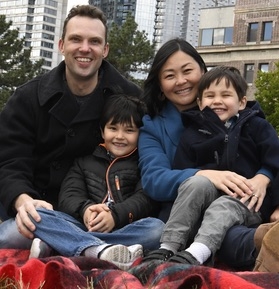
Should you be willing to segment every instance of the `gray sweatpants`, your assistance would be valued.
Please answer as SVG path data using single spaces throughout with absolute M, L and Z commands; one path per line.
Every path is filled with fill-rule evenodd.
M 225 195 L 218 191 L 208 178 L 201 176 L 193 176 L 182 183 L 178 190 L 178 195 L 174 203 L 168 220 L 163 231 L 160 242 L 162 243 L 166 242 L 180 244 L 180 250 L 185 249 L 189 244 L 191 237 L 195 234 L 194 241 L 205 244 L 211 251 L 214 254 L 220 247 L 227 231 L 231 227 L 238 224 L 249 226 L 257 225 L 262 222 L 260 214 L 249 210 L 246 205 L 242 203 L 236 198 Z

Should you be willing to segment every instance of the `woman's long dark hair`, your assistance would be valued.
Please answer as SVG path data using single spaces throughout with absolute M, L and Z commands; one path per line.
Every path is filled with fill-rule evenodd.
M 192 57 L 199 65 L 202 71 L 206 73 L 207 69 L 206 66 L 202 58 L 193 46 L 183 39 L 177 38 L 170 40 L 163 44 L 156 54 L 154 58 L 153 63 L 150 70 L 147 78 L 144 83 L 143 99 L 147 106 L 148 114 L 152 117 L 158 115 L 166 103 L 166 99 L 162 100 L 160 87 L 159 74 L 162 67 L 166 62 L 169 57 L 178 51 L 182 51 Z

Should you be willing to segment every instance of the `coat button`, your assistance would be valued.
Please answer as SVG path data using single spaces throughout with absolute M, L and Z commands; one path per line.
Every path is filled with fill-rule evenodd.
M 53 161 L 52 163 L 52 167 L 57 170 L 59 170 L 61 167 L 61 163 L 57 161 Z
M 70 128 L 70 129 L 67 130 L 67 132 L 68 136 L 73 137 L 75 136 L 75 131 L 74 130 Z

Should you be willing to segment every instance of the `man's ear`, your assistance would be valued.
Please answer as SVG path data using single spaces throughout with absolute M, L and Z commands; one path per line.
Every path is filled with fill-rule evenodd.
M 103 58 L 106 58 L 109 52 L 109 43 L 106 43 L 104 47 L 103 56 Z
M 58 45 L 59 51 L 62 52 L 60 53 L 64 55 L 64 42 L 60 37 Z

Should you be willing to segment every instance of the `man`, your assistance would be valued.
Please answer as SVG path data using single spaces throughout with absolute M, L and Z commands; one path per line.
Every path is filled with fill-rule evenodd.
M 19 87 L 8 101 L 0 116 L 0 200 L 6 209 L 9 216 L 16 216 L 15 221 L 11 218 L 0 225 L 0 248 L 30 248 L 31 243 L 34 236 L 35 225 L 30 221 L 30 215 L 37 223 L 41 220 L 35 208 L 52 209 L 56 207 L 61 182 L 75 158 L 92 153 L 94 149 L 102 140 L 99 127 L 99 120 L 105 101 L 110 95 L 122 92 L 132 95 L 139 96 L 140 90 L 137 86 L 129 82 L 118 73 L 104 58 L 108 55 L 109 47 L 107 40 L 107 29 L 105 16 L 98 8 L 88 5 L 81 5 L 71 9 L 64 23 L 62 37 L 59 43 L 59 49 L 65 58 L 58 66 L 48 73 L 38 77 Z

